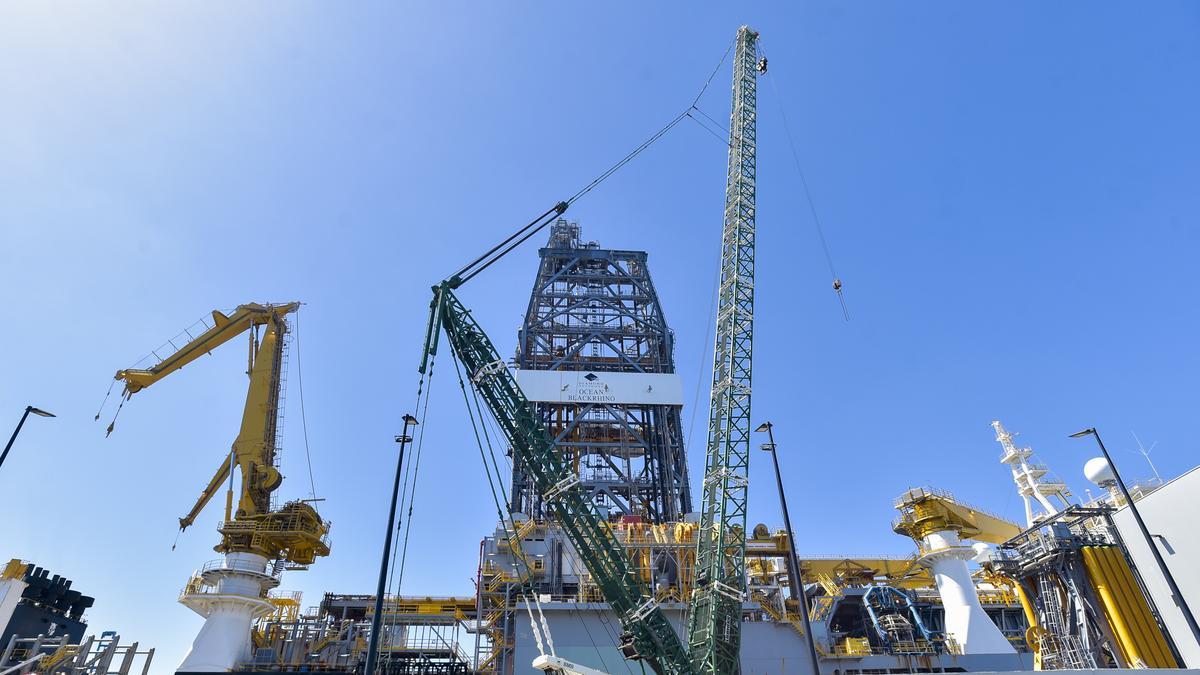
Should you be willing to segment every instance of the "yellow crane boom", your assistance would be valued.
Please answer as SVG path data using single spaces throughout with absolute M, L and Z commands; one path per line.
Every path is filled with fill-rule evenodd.
M 115 379 L 124 382 L 123 398 L 127 399 L 244 332 L 253 329 L 250 336 L 249 385 L 239 434 L 192 509 L 179 521 L 181 530 L 190 526 L 231 474 L 235 465 L 241 472 L 241 489 L 236 513 L 232 513 L 232 495 L 227 499 L 225 520 L 254 520 L 270 514 L 270 494 L 279 487 L 282 477 L 274 465 L 284 336 L 287 330 L 285 317 L 299 308 L 298 302 L 277 305 L 252 303 L 239 306 L 228 316 L 218 311 L 212 311 L 213 326 L 148 369 L 125 369 L 117 371 Z

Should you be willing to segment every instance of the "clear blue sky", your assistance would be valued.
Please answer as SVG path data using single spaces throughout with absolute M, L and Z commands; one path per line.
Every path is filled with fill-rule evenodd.
M 110 439 L 92 418 L 113 374 L 209 311 L 251 301 L 303 300 L 299 350 L 316 484 L 333 527 L 333 556 L 284 582 L 316 604 L 322 591 L 369 592 L 373 587 L 399 418 L 411 405 L 430 285 L 521 223 L 581 186 L 687 104 L 744 22 L 761 30 L 779 93 L 761 86 L 755 419 L 773 419 L 804 553 L 906 553 L 911 544 L 889 531 L 892 498 L 910 486 L 932 484 L 1015 518 L 1021 511 L 988 423 L 999 417 L 1081 492 L 1080 465 L 1094 450 L 1066 434 L 1097 425 L 1130 475 L 1148 474 L 1129 432 L 1158 443 L 1152 457 L 1167 476 L 1196 464 L 1197 214 L 1200 210 L 1200 5 L 1193 3 L 742 3 L 740 9 L 675 3 L 618 5 L 479 3 L 82 4 L 70 6 L 31 2 L 0 7 L 0 294 L 6 318 L 1 337 L 0 423 L 14 422 L 27 402 L 57 412 L 57 420 L 32 419 L 0 474 L 0 554 L 29 559 L 75 579 L 80 590 L 98 597 L 91 624 L 158 647 L 157 673 L 173 670 L 201 621 L 174 600 L 191 570 L 214 556 L 216 505 L 170 550 L 177 522 L 236 434 L 244 392 L 244 349 L 236 342 L 132 400 Z M 726 148 L 689 122 L 571 210 L 588 237 L 609 246 L 645 249 L 678 343 L 677 359 L 688 392 L 708 378 L 707 313 L 718 252 Z M 470 594 L 478 544 L 495 520 L 457 394 L 444 371 L 434 386 L 405 593 Z M 510 353 L 535 269 L 535 246 L 527 246 L 461 292 L 504 353 Z M 780 124 L 779 104 L 786 109 L 850 304 L 851 322 L 842 319 Z M 292 373 L 286 432 L 285 496 L 308 493 L 296 373 Z M 779 523 L 768 463 L 759 454 L 752 470 L 751 520 Z M 727 66 L 700 105 L 718 120 L 728 118 Z M 694 477 L 703 455 L 691 446 Z

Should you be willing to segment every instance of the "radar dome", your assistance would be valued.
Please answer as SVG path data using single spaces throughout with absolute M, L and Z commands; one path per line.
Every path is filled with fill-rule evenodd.
M 1115 482 L 1115 476 L 1111 466 L 1104 457 L 1096 457 L 1087 461 L 1084 466 L 1083 472 L 1087 480 L 1099 486 L 1106 486 Z

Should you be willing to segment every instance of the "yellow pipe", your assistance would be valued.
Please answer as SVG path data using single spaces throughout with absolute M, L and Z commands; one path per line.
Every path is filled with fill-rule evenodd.
M 1130 632 L 1136 641 L 1132 651 L 1147 667 L 1153 667 L 1157 659 L 1152 649 L 1150 636 L 1140 614 L 1136 611 L 1135 599 L 1120 573 L 1113 556 L 1114 549 L 1110 547 L 1097 549 L 1097 554 L 1105 568 L 1105 572 L 1119 603 L 1119 610 L 1123 619 L 1130 628 Z
M 1109 547 L 1097 549 L 1097 554 L 1117 598 L 1119 613 L 1130 628 L 1130 632 L 1136 641 L 1131 655 L 1138 658 L 1148 667 L 1155 667 L 1159 659 L 1153 647 L 1153 640 L 1141 614 L 1137 609 L 1137 600 L 1122 574 L 1117 563 L 1115 548 Z M 1131 667 L 1136 665 L 1131 662 Z
M 1151 645 L 1159 659 L 1156 667 L 1165 668 L 1175 668 L 1179 666 L 1171 652 L 1162 631 L 1153 616 L 1148 603 L 1142 595 L 1127 562 L 1116 547 L 1111 549 L 1115 567 L 1125 581 L 1128 588 L 1135 599 L 1135 608 L 1141 616 L 1151 638 Z
M 1153 635 L 1157 630 L 1150 620 L 1139 591 L 1133 584 L 1132 576 L 1126 577 L 1122 569 L 1124 562 L 1114 547 L 1103 548 L 1103 554 L 1113 579 L 1122 595 L 1124 605 L 1123 610 L 1136 627 L 1140 639 L 1138 650 L 1148 667 L 1161 667 L 1162 658 Z
M 1131 667 L 1135 659 L 1130 653 L 1134 642 L 1121 614 L 1110 582 L 1106 576 L 1100 562 L 1095 547 L 1083 547 L 1082 552 L 1084 559 L 1084 565 L 1093 586 L 1100 599 L 1103 612 L 1113 630 L 1117 648 L 1126 667 Z
M 1021 605 L 1029 626 L 1033 627 L 1038 625 L 1037 618 L 1033 606 L 1028 597 L 1022 585 L 1013 579 L 1009 579 L 1018 596 Z
M 1034 654 L 1034 670 L 1042 670 L 1041 661 L 1040 646 L 1035 637 L 1040 629 L 1034 607 L 1023 587 L 1016 579 L 1009 579 L 1018 597 L 1029 627 L 1025 635 L 1027 645 Z

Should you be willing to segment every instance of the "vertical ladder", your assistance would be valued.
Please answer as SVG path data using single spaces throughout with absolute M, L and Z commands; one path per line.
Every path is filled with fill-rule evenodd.
M 1066 669 L 1092 669 L 1096 667 L 1089 653 L 1083 650 L 1078 636 L 1071 634 L 1067 629 L 1058 585 L 1052 577 L 1052 573 L 1040 573 L 1038 577 L 1038 592 L 1043 611 L 1042 622 L 1043 631 L 1039 632 L 1038 643 L 1043 669 L 1049 670 Z

